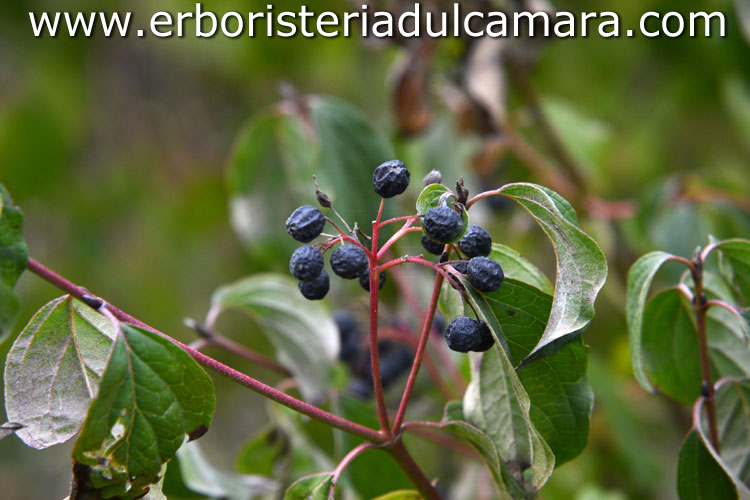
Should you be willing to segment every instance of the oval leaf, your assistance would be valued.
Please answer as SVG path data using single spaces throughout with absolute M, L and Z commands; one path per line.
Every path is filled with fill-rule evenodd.
M 692 431 L 685 440 L 680 451 L 678 466 L 678 477 L 677 484 L 680 500 L 727 499 L 738 499 L 738 492 L 732 480 L 716 462 L 696 431 Z
M 593 406 L 593 393 L 586 379 L 588 349 L 579 336 L 568 336 L 550 345 L 533 358 L 527 357 L 543 334 L 553 301 L 551 296 L 532 286 L 508 278 L 497 292 L 481 294 L 467 284 L 471 302 L 499 339 L 505 342 L 512 359 L 525 359 L 529 361 L 517 369 L 517 374 L 530 400 L 531 406 L 530 415 L 535 428 L 539 431 L 554 453 L 555 463 L 559 465 L 577 456 L 587 444 L 590 417 Z
M 63 296 L 52 301 L 37 312 L 15 341 L 8 354 L 5 369 L 5 405 L 9 419 L 24 426 L 16 433 L 27 445 L 39 449 L 65 442 L 77 433 L 85 418 L 90 404 L 97 393 L 100 378 L 105 368 L 114 337 L 114 329 L 111 322 L 88 307 L 75 301 L 69 296 Z
M 276 350 L 279 361 L 294 374 L 304 397 L 308 400 L 317 400 L 323 396 L 328 385 L 332 365 L 337 359 L 339 348 L 339 339 L 337 327 L 322 304 L 304 299 L 299 292 L 295 281 L 285 276 L 268 274 L 259 274 L 219 288 L 212 297 L 212 306 L 206 323 L 212 324 L 220 313 L 229 309 L 237 309 L 249 314 L 258 321 Z
M 721 252 L 724 259 L 731 269 L 731 273 L 732 281 L 737 287 L 743 296 L 745 305 L 750 305 L 750 241 L 742 239 L 732 239 L 719 242 L 717 246 Z
M 556 340 L 579 331 L 588 325 L 594 314 L 594 302 L 607 277 L 607 264 L 605 256 L 595 241 L 577 226 L 575 213 L 569 203 L 551 190 L 534 184 L 517 183 L 503 186 L 497 193 L 515 200 L 529 212 L 552 242 L 556 254 L 557 264 L 555 291 L 551 312 L 543 335 L 530 354 L 533 354 L 552 342 Z
M 656 251 L 644 255 L 637 260 L 631 267 L 628 274 L 627 283 L 626 316 L 629 334 L 631 360 L 635 377 L 644 389 L 650 391 L 654 390 L 645 373 L 643 360 L 642 343 L 643 315 L 647 300 L 650 287 L 656 273 L 662 265 L 672 259 L 673 255 L 660 251 Z
M 397 490 L 399 491 L 394 491 L 376 498 L 373 500 L 421 500 L 424 498 L 417 491 L 413 490 Z
M 313 475 L 307 476 L 300 479 L 293 483 L 287 490 L 284 496 L 284 500 L 328 500 L 332 497 L 333 473 L 319 473 Z
M 701 382 L 700 359 L 697 335 L 692 308 L 683 293 L 675 289 L 667 289 L 654 296 L 648 303 L 643 315 L 642 348 L 646 368 L 650 379 L 659 391 L 686 405 L 691 405 L 700 395 Z
M 16 282 L 27 265 L 28 251 L 23 235 L 23 215 L 19 208 L 13 205 L 10 197 L 4 186 L 0 182 L 0 343 L 2 343 L 9 334 L 14 325 L 18 315 L 19 307 L 18 299 L 13 290 Z
M 171 342 L 149 331 L 130 325 L 122 325 L 122 333 L 118 336 L 100 383 L 99 393 L 92 403 L 79 437 L 74 446 L 74 491 L 99 491 L 104 498 L 118 495 L 124 499 L 137 498 L 147 486 L 158 481 L 162 465 L 172 458 L 187 437 L 195 438 L 205 433 L 211 422 L 215 405 L 215 397 L 212 381 L 199 365 L 184 351 Z
M 554 456 L 544 440 L 539 437 L 530 420 L 530 400 L 503 350 L 496 346 L 480 355 L 472 356 L 471 361 L 472 380 L 464 396 L 463 407 L 467 421 L 483 431 L 494 443 L 503 466 L 505 484 L 512 496 L 530 497 L 544 484 L 551 474 L 554 466 Z

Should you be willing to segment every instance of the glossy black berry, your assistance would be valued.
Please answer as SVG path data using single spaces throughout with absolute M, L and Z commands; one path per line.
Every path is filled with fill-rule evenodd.
M 494 292 L 500 287 L 504 279 L 504 274 L 500 264 L 488 257 L 473 257 L 469 262 L 467 276 L 470 283 L 478 290 L 484 292 Z
M 331 267 L 337 275 L 345 279 L 353 279 L 358 277 L 367 271 L 368 267 L 368 259 L 364 251 L 360 248 L 352 244 L 339 246 L 333 253 L 330 259 Z
M 296 240 L 304 243 L 308 243 L 320 235 L 324 228 L 326 220 L 323 214 L 316 208 L 309 205 L 305 205 L 296 209 L 288 218 L 286 222 L 286 231 Z
M 299 281 L 298 288 L 304 297 L 310 300 L 320 300 L 324 298 L 328 292 L 330 287 L 330 282 L 329 277 L 325 270 L 322 270 L 320 274 L 311 281 Z
M 483 228 L 474 224 L 470 224 L 464 236 L 459 242 L 459 247 L 464 254 L 469 258 L 480 256 L 488 256 L 492 249 L 492 239 L 488 232 Z
M 435 242 L 423 234 L 421 237 L 421 243 L 424 249 L 428 252 L 435 255 L 440 255 L 443 253 L 445 246 L 444 244 Z
M 373 184 L 375 192 L 384 198 L 390 198 L 398 195 L 404 192 L 408 186 L 410 181 L 410 174 L 404 163 L 398 160 L 392 160 L 381 164 L 375 170 L 373 174 Z
M 462 220 L 459 214 L 452 209 L 446 206 L 439 206 L 430 209 L 424 217 L 423 221 L 424 231 L 429 238 L 436 242 L 445 244 L 449 243 L 453 240 L 460 234 L 462 226 Z
M 481 337 L 481 343 L 473 351 L 480 352 L 484 352 L 488 350 L 494 346 L 495 342 L 494 338 L 486 322 L 480 320 L 479 322 L 478 320 L 480 339 Z
M 459 352 L 465 352 L 474 351 L 483 344 L 483 338 L 480 329 L 479 322 L 469 317 L 462 316 L 453 319 L 446 328 L 445 337 L 447 343 L 450 349 Z
M 289 267 L 291 274 L 300 281 L 312 281 L 320 275 L 323 270 L 324 260 L 320 251 L 313 246 L 305 245 L 294 251 L 290 260 Z
M 358 277 L 358 281 L 360 285 L 364 290 L 368 292 L 370 291 L 369 274 L 369 269 L 365 273 Z M 379 278 L 379 290 L 382 289 L 386 281 L 386 273 L 381 271 Z

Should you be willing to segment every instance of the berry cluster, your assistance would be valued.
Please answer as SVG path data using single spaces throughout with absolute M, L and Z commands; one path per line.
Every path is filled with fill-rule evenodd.
M 296 240 L 304 244 L 292 254 L 289 265 L 291 274 L 299 280 L 298 287 L 303 296 L 311 300 L 322 300 L 330 289 L 330 278 L 324 267 L 324 253 L 334 247 L 330 257 L 330 267 L 334 274 L 344 279 L 357 279 L 363 290 L 370 291 L 371 266 L 388 268 L 396 264 L 392 262 L 384 266 L 374 243 L 372 253 L 360 244 L 357 224 L 352 231 L 345 220 L 341 219 L 350 233 L 345 233 L 317 209 L 308 204 L 296 209 L 286 221 L 286 230 Z M 492 250 L 492 238 L 485 229 L 474 224 L 465 225 L 466 213 L 464 207 L 468 193 L 461 180 L 457 185 L 458 195 L 451 194 L 455 200 L 452 206 L 442 202 L 428 210 L 422 218 L 421 244 L 426 252 L 440 256 L 439 261 L 433 264 L 419 257 L 412 260 L 428 265 L 444 275 L 452 286 L 461 292 L 462 298 L 467 299 L 463 277 L 476 290 L 486 293 L 498 290 L 504 279 L 504 273 L 499 263 L 489 257 Z M 487 323 L 463 315 L 452 320 L 445 328 L 445 338 L 449 347 L 457 352 L 484 351 L 494 346 L 494 338 Z M 379 165 L 373 173 L 373 189 L 384 199 L 402 194 L 410 183 L 410 173 L 404 164 L 396 159 Z M 355 350 L 347 333 L 353 327 L 339 324 L 342 335 L 342 359 L 351 360 Z M 307 244 L 322 235 L 327 220 L 340 234 L 327 237 L 326 242 Z M 328 197 L 316 187 L 316 195 L 322 206 L 330 209 L 340 218 Z M 418 215 L 400 218 L 408 221 L 397 237 L 417 229 L 409 229 L 410 225 L 419 220 Z M 425 179 L 425 185 L 440 182 L 440 173 L 434 170 Z M 385 285 L 386 273 L 381 269 L 378 277 L 379 289 Z M 405 356 L 401 351 L 392 363 L 400 368 L 402 363 L 397 361 Z M 373 234 L 382 227 L 379 218 L 373 225 Z M 452 253 L 457 254 L 457 260 L 449 260 Z M 410 258 L 404 256 L 403 263 Z

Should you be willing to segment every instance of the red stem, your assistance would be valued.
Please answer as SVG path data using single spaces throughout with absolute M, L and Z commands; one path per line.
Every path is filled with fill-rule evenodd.
M 397 433 L 403 421 L 408 404 L 418 373 L 426 347 L 443 283 L 443 277 L 440 273 L 436 274 L 431 298 L 425 318 L 419 342 L 411 370 L 393 426 L 393 432 Z
M 381 430 L 387 437 L 391 438 L 391 431 L 384 396 L 381 375 L 379 365 L 378 336 L 379 279 L 380 271 L 378 265 L 378 244 L 381 218 L 385 200 L 382 197 L 376 220 L 372 224 L 372 248 L 369 254 L 370 267 L 369 272 L 370 303 L 369 318 L 369 338 L 371 365 L 373 380 L 374 395 L 376 400 L 377 410 Z
M 374 443 L 382 443 L 386 441 L 382 434 L 374 430 L 342 418 L 286 394 L 215 360 L 193 349 L 108 303 L 103 302 L 101 306 L 105 308 L 121 321 L 139 326 L 152 332 L 170 341 L 182 349 L 202 365 L 264 396 L 310 417 L 321 421 L 333 427 L 360 437 Z M 84 297 L 93 298 L 92 294 L 86 290 L 74 284 L 31 258 L 28 258 L 28 270 L 62 290 L 87 303 Z

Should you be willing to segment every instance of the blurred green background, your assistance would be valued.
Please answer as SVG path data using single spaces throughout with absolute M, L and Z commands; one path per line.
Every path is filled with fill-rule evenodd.
M 212 291 L 218 286 L 260 270 L 284 270 L 288 248 L 267 240 L 264 247 L 239 239 L 232 228 L 226 170 L 237 135 L 249 117 L 272 106 L 290 84 L 298 93 L 333 95 L 360 109 L 372 126 L 392 141 L 396 156 L 406 160 L 413 172 L 412 200 L 421 174 L 441 163 L 465 176 L 472 191 L 485 182 L 541 181 L 512 156 L 498 155 L 480 182 L 470 166 L 481 141 L 474 132 L 458 133 L 458 118 L 440 101 L 440 87 L 456 79 L 465 67 L 462 41 L 440 42 L 427 91 L 433 118 L 428 128 L 415 136 L 401 136 L 391 106 L 396 68 L 408 50 L 396 44 L 365 43 L 357 39 L 175 39 L 33 38 L 28 21 L 29 10 L 131 10 L 138 19 L 158 10 L 192 10 L 195 3 L 181 0 L 71 1 L 48 2 L 17 0 L 0 5 L 0 178 L 26 214 L 26 234 L 31 256 L 145 321 L 185 341 L 195 338 L 182 324 L 184 316 L 204 317 Z M 728 38 L 586 39 L 551 40 L 540 47 L 531 78 L 547 112 L 598 198 L 631 201 L 635 213 L 618 222 L 587 213 L 583 223 L 609 256 L 611 274 L 597 304 L 597 315 L 584 337 L 592 348 L 588 376 L 597 396 L 588 447 L 576 460 L 561 467 L 541 493 L 542 498 L 674 498 L 678 447 L 690 424 L 687 409 L 644 392 L 631 376 L 622 290 L 628 265 L 641 253 L 658 248 L 687 255 L 711 233 L 719 237 L 750 236 L 750 50 L 732 1 L 691 2 L 689 9 L 726 12 Z M 39 452 L 10 437 L 0 442 L 0 494 L 5 500 L 66 497 L 69 478 L 69 444 Z M 231 468 L 237 449 L 268 419 L 262 399 L 216 378 L 218 393 L 217 423 L 204 441 L 216 465 Z M 497 240 L 521 250 L 548 272 L 552 270 L 548 245 L 516 211 L 502 208 L 484 215 Z M 561 11 L 613 10 L 631 27 L 645 10 L 687 10 L 684 1 L 555 1 Z M 28 273 L 17 285 L 23 307 L 16 331 L 57 291 Z M 233 337 L 266 352 L 271 350 L 259 334 L 239 321 L 226 327 Z M 265 2 L 221 1 L 221 11 L 264 9 Z M 218 357 L 266 380 L 274 380 L 267 373 L 217 352 Z M 523 123 L 524 100 L 511 90 L 507 103 Z M 529 124 L 518 130 L 545 154 L 544 142 Z M 348 10 L 346 1 L 315 1 L 315 9 Z M 348 306 L 340 293 L 330 299 L 332 309 Z M 311 185 L 305 199 L 296 204 L 313 202 Z M 0 345 L 2 360 L 11 342 Z M 277 9 L 298 3 L 274 2 Z M 376 165 L 361 165 L 367 176 Z

